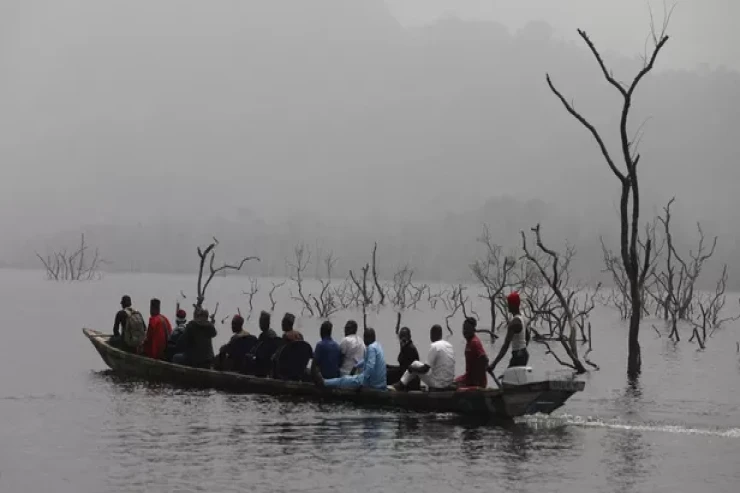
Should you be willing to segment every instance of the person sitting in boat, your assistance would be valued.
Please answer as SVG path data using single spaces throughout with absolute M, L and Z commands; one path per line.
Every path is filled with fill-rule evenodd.
M 344 331 L 345 335 L 339 345 L 341 358 L 340 359 L 340 376 L 344 376 L 349 375 L 358 363 L 363 360 L 365 356 L 366 346 L 361 337 L 357 334 L 358 330 L 358 326 L 357 322 L 353 320 L 349 320 L 345 325 Z
M 245 338 L 252 337 L 250 333 L 244 329 L 244 318 L 239 314 L 232 316 L 231 327 L 233 333 L 228 343 L 222 346 L 216 359 L 215 369 L 221 370 L 234 368 L 238 363 L 238 359 L 243 359 L 246 355 L 246 351 L 242 346 Z
M 288 312 L 284 316 L 281 323 L 282 327 L 283 334 L 283 338 L 286 342 L 303 341 L 304 339 L 301 332 L 294 329 L 295 317 L 293 314 Z
M 530 340 L 530 334 L 525 321 L 520 312 L 520 295 L 516 292 L 512 292 L 507 297 L 507 304 L 509 312 L 512 314 L 512 318 L 508 325 L 506 337 L 498 355 L 488 368 L 488 372 L 493 372 L 494 368 L 505 356 L 510 346 L 512 351 L 508 367 L 523 366 L 527 365 L 529 357 L 527 347 Z
M 275 339 L 279 337 L 274 330 L 270 328 L 271 322 L 271 314 L 265 311 L 261 311 L 259 319 L 259 327 L 261 332 L 258 337 L 259 342 L 262 342 L 267 339 Z
M 429 351 L 426 364 L 419 361 L 411 363 L 399 382 L 390 388 L 397 390 L 409 390 L 410 384 L 418 379 L 431 390 L 438 389 L 446 389 L 452 386 L 455 378 L 455 368 L 454 347 L 447 341 L 443 340 L 443 331 L 441 326 L 436 324 L 430 328 L 431 345 Z
M 187 315 L 184 309 L 177 309 L 176 314 L 176 325 L 173 329 L 168 339 L 165 351 L 165 359 L 168 361 L 172 361 L 173 356 L 179 352 L 183 352 L 181 341 L 187 323 L 186 319 Z
M 333 324 L 329 321 L 324 321 L 320 327 L 320 332 L 321 340 L 316 345 L 313 357 L 313 362 L 319 369 L 323 378 L 327 379 L 340 377 L 339 370 L 341 353 L 338 344 L 333 340 L 332 336 Z
M 387 383 L 386 364 L 383 350 L 380 344 L 376 340 L 375 330 L 371 328 L 367 328 L 364 332 L 364 342 L 367 348 L 364 360 L 359 362 L 355 367 L 362 372 L 355 375 L 342 376 L 338 378 L 328 379 L 324 379 L 319 371 L 317 366 L 312 366 L 312 373 L 315 381 L 318 386 L 330 388 L 350 388 L 354 389 L 365 388 L 377 390 L 387 390 Z
M 196 306 L 194 314 L 194 319 L 188 323 L 182 336 L 182 342 L 183 352 L 175 354 L 173 358 L 173 363 L 200 368 L 210 368 L 214 358 L 212 340 L 217 334 L 216 328 L 209 318 L 209 314 L 208 310 Z
M 121 309 L 116 313 L 114 321 L 113 331 L 113 335 L 108 343 L 115 347 L 119 347 L 123 345 L 123 332 L 125 329 L 126 323 L 128 316 L 128 309 L 131 309 L 132 303 L 130 296 L 123 295 L 120 302 Z
M 481 342 L 476 334 L 477 320 L 469 316 L 463 323 L 462 331 L 463 335 L 467 342 L 465 349 L 465 362 L 466 366 L 465 373 L 455 379 L 455 383 L 460 387 L 487 387 L 487 377 L 486 373 L 488 362 L 488 358 Z
M 419 353 L 412 340 L 410 328 L 404 327 L 399 330 L 398 336 L 400 347 L 398 358 L 399 369 L 402 374 L 406 372 L 412 363 L 420 359 Z
M 164 359 L 168 339 L 172 331 L 171 323 L 165 316 L 161 314 L 161 303 L 159 299 L 152 299 L 150 302 L 150 317 L 146 335 L 139 352 L 150 358 L 157 359 Z

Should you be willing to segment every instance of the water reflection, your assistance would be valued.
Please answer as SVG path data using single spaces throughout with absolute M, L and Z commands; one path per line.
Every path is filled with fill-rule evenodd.
M 650 445 L 645 442 L 643 434 L 637 430 L 609 430 L 606 434 L 604 441 L 606 450 L 611 453 L 606 458 L 607 473 L 610 483 L 616 492 L 624 492 L 633 491 L 648 473 L 648 464 L 651 457 Z M 625 416 L 635 416 L 638 420 L 640 412 L 644 404 L 642 401 L 643 391 L 638 381 L 630 381 L 617 401 L 617 405 Z

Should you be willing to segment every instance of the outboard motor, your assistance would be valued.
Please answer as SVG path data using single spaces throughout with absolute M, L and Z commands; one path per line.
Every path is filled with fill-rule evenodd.
M 528 366 L 523 366 L 521 367 L 510 367 L 505 370 L 501 378 L 501 382 L 503 386 L 514 386 L 525 385 L 532 382 L 532 368 Z

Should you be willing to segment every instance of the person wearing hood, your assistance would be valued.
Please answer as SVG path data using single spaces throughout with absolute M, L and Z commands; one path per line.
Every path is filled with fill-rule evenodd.
M 176 312 L 176 325 L 173 330 L 168 339 L 167 346 L 165 352 L 165 359 L 168 361 L 172 361 L 173 356 L 178 353 L 183 352 L 182 342 L 182 337 L 187 323 L 185 310 L 179 309 Z
M 196 307 L 193 320 L 188 323 L 181 338 L 182 344 L 183 352 L 177 353 L 173 358 L 174 363 L 201 368 L 210 368 L 214 359 L 214 354 L 212 340 L 217 334 L 216 328 L 209 318 L 209 314 L 208 310 Z
M 258 337 L 259 342 L 262 342 L 268 339 L 275 339 L 279 337 L 274 330 L 270 327 L 271 323 L 271 314 L 263 310 L 260 314 L 259 323 L 260 333 Z

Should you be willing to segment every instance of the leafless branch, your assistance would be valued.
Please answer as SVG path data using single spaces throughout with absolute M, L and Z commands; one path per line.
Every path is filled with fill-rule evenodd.
M 311 253 L 308 249 L 305 244 L 301 243 L 294 247 L 294 261 L 286 263 L 292 271 L 291 275 L 291 279 L 297 284 L 298 296 L 290 296 L 295 300 L 301 303 L 303 313 L 307 312 L 310 316 L 314 316 L 314 310 L 309 298 L 304 294 L 304 274 L 310 263 L 311 257 Z
M 277 302 L 274 298 L 274 293 L 279 289 L 286 284 L 287 281 L 284 281 L 277 284 L 273 282 L 272 283 L 272 287 L 269 292 L 269 298 L 271 305 L 270 311 L 274 313 Z
M 224 264 L 219 267 L 215 267 L 215 250 L 219 243 L 217 239 L 213 237 L 213 242 L 203 250 L 198 246 L 197 251 L 200 259 L 199 266 L 199 270 L 197 284 L 197 296 L 196 307 L 202 307 L 205 300 L 206 290 L 217 273 L 225 273 L 229 270 L 240 271 L 246 262 L 253 260 L 259 261 L 260 259 L 255 256 L 244 257 L 239 263 L 234 265 L 228 264 Z M 209 274 L 204 284 L 203 277 L 206 260 L 209 256 Z

